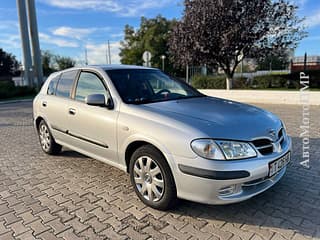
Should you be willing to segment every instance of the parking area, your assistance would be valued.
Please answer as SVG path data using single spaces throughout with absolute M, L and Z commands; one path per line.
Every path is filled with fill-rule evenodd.
M 147 207 L 138 200 L 130 183 L 128 175 L 120 170 L 66 149 L 58 156 L 46 156 L 40 148 L 32 123 L 32 102 L 0 104 L 0 239 L 110 239 L 240 239 L 247 240 L 270 239 L 274 240 L 289 239 L 320 239 L 320 107 L 311 107 L 310 143 L 311 169 L 304 169 L 298 164 L 302 159 L 302 143 L 301 134 L 302 107 L 295 105 L 257 105 L 278 114 L 285 122 L 287 129 L 293 140 L 293 148 L 292 161 L 285 176 L 276 186 L 264 193 L 245 202 L 224 206 L 209 206 L 181 200 L 176 208 L 167 212 L 157 211 Z

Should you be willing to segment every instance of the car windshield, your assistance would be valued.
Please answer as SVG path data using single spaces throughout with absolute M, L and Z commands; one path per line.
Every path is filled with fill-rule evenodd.
M 189 85 L 182 81 L 173 79 L 168 76 L 159 70 L 153 69 L 117 69 L 115 70 L 106 70 L 106 72 L 110 78 L 116 88 L 122 99 L 125 103 L 134 104 L 141 104 L 173 100 L 200 97 L 205 96 L 200 93 Z

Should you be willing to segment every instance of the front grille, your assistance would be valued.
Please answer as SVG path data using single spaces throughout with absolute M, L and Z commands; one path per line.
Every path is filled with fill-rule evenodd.
M 263 155 L 271 154 L 273 151 L 274 150 L 273 147 L 272 141 L 268 139 L 257 139 L 252 142 L 253 144 L 259 152 Z M 283 144 L 285 139 L 284 137 L 285 135 L 284 130 L 285 129 L 281 128 L 278 133 L 277 137 L 278 137 L 276 141 L 274 142 L 278 142 L 279 140 L 281 147 Z
M 253 143 L 257 150 L 263 155 L 265 155 L 269 154 L 273 152 L 273 146 L 270 140 L 268 139 L 257 139 L 259 140 L 254 140 Z

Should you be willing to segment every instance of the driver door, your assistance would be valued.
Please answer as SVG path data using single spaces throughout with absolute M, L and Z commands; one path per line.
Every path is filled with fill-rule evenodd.
M 111 97 L 103 79 L 98 73 L 85 71 L 82 71 L 79 76 L 76 86 L 73 98 L 74 100 L 70 105 L 70 128 L 69 133 L 74 139 L 74 145 L 91 154 L 110 161 L 117 162 L 117 152 L 116 129 L 116 124 L 118 113 L 116 110 L 109 110 L 108 108 L 99 106 L 90 106 L 85 103 L 85 98 L 91 94 L 101 94 L 105 95 L 106 100 Z

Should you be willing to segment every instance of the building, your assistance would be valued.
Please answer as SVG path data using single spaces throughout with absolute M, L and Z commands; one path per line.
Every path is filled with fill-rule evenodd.
M 305 56 L 296 56 L 298 57 L 294 57 L 291 62 L 291 72 L 297 72 L 304 71 L 304 66 L 306 63 L 306 70 L 320 70 L 320 56 L 307 56 L 305 62 Z

